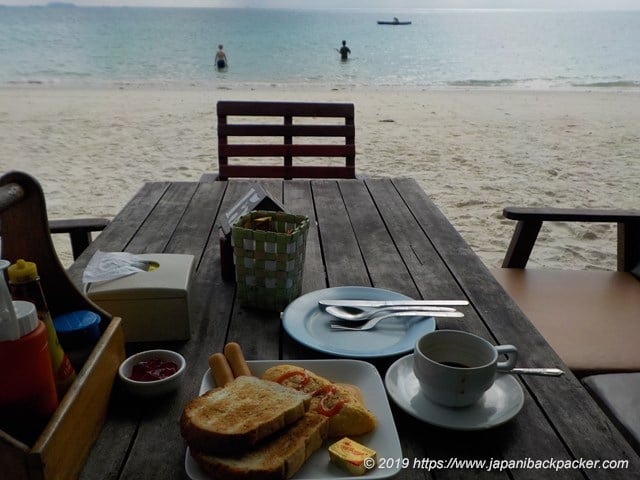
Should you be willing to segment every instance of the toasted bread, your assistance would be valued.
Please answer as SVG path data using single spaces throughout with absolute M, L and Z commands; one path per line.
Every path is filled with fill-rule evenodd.
M 374 430 L 377 422 L 374 414 L 366 408 L 360 390 L 354 385 L 334 383 L 327 379 L 312 372 L 293 365 L 282 364 L 267 369 L 262 376 L 263 379 L 278 382 L 295 390 L 305 392 L 312 395 L 309 411 L 313 413 L 319 413 L 329 417 L 329 437 L 355 436 L 364 434 Z
M 310 399 L 309 395 L 256 377 L 243 376 L 237 378 L 223 388 L 214 389 L 192 400 L 185 406 L 180 422 L 181 434 L 191 448 L 203 452 L 215 454 L 241 451 L 250 448 L 262 439 L 303 417 L 309 405 Z
M 229 480 L 282 480 L 290 478 L 297 472 L 309 456 L 322 445 L 323 440 L 327 437 L 328 421 L 326 417 L 319 415 L 307 413 L 304 417 L 285 429 L 262 441 L 252 449 L 243 453 L 228 456 L 208 455 L 191 449 L 191 454 L 200 467 L 211 477 Z

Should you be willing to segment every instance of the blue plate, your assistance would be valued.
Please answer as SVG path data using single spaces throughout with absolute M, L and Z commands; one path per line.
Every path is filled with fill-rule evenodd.
M 305 346 L 321 352 L 338 356 L 356 358 L 370 358 L 390 356 L 411 352 L 417 339 L 424 334 L 435 330 L 435 319 L 431 317 L 401 317 L 382 321 L 373 330 L 363 331 L 338 331 L 330 329 L 330 322 L 337 320 L 319 307 L 318 302 L 324 299 L 401 300 L 410 298 L 393 291 L 368 287 L 346 286 L 314 291 L 299 297 L 287 306 L 282 315 L 283 327 L 290 336 Z

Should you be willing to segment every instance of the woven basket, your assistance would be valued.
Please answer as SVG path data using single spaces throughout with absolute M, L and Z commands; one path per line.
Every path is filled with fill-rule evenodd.
M 309 225 L 308 217 L 281 212 L 254 211 L 239 218 L 232 228 L 232 242 L 236 275 L 238 299 L 241 305 L 279 311 L 299 295 L 301 291 L 306 241 Z M 273 232 L 244 227 L 253 219 L 269 217 Z

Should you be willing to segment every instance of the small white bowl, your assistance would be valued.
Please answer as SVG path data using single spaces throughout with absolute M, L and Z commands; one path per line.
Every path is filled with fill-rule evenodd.
M 131 393 L 141 396 L 155 396 L 167 393 L 178 388 L 183 378 L 186 366 L 186 362 L 183 356 L 176 352 L 168 350 L 157 349 L 140 352 L 129 357 L 122 362 L 118 370 L 119 377 Z M 134 365 L 140 362 L 152 359 L 157 359 L 174 362 L 178 367 L 178 371 L 167 377 L 159 380 L 151 381 L 137 381 L 130 378 Z

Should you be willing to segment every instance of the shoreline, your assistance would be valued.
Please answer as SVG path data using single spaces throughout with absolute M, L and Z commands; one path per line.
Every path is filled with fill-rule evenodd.
M 16 90 L 79 91 L 140 91 L 144 90 L 178 92 L 210 92 L 223 91 L 250 92 L 255 91 L 274 92 L 293 91 L 297 92 L 346 91 L 393 92 L 397 93 L 430 92 L 498 92 L 555 93 L 640 94 L 640 82 L 625 81 L 578 85 L 549 85 L 543 86 L 539 83 L 535 85 L 512 83 L 489 82 L 485 84 L 473 82 L 456 82 L 452 84 L 412 85 L 386 85 L 333 83 L 335 84 L 299 82 L 241 82 L 229 81 L 197 81 L 187 82 L 145 81 L 141 82 L 112 80 L 103 82 L 77 83 L 60 83 L 35 80 L 31 81 L 0 83 L 0 92 Z
M 17 169 L 29 172 L 41 182 L 45 191 L 50 218 L 115 215 L 146 180 L 194 180 L 217 169 L 217 149 L 215 104 L 218 99 L 354 102 L 356 109 L 356 169 L 360 176 L 413 176 L 490 268 L 499 266 L 516 223 L 501 218 L 502 207 L 509 205 L 579 208 L 638 208 L 634 193 L 640 188 L 640 92 L 632 90 L 533 90 L 504 88 L 386 89 L 315 87 L 297 88 L 191 88 L 185 89 L 140 87 L 106 88 L 73 88 L 32 85 L 25 87 L 0 87 L 0 141 L 4 147 L 0 159 L 1 170 Z M 533 266 L 615 269 L 615 228 L 603 225 L 556 225 L 544 229 L 530 261 Z M 60 245 L 63 264 L 70 258 Z

